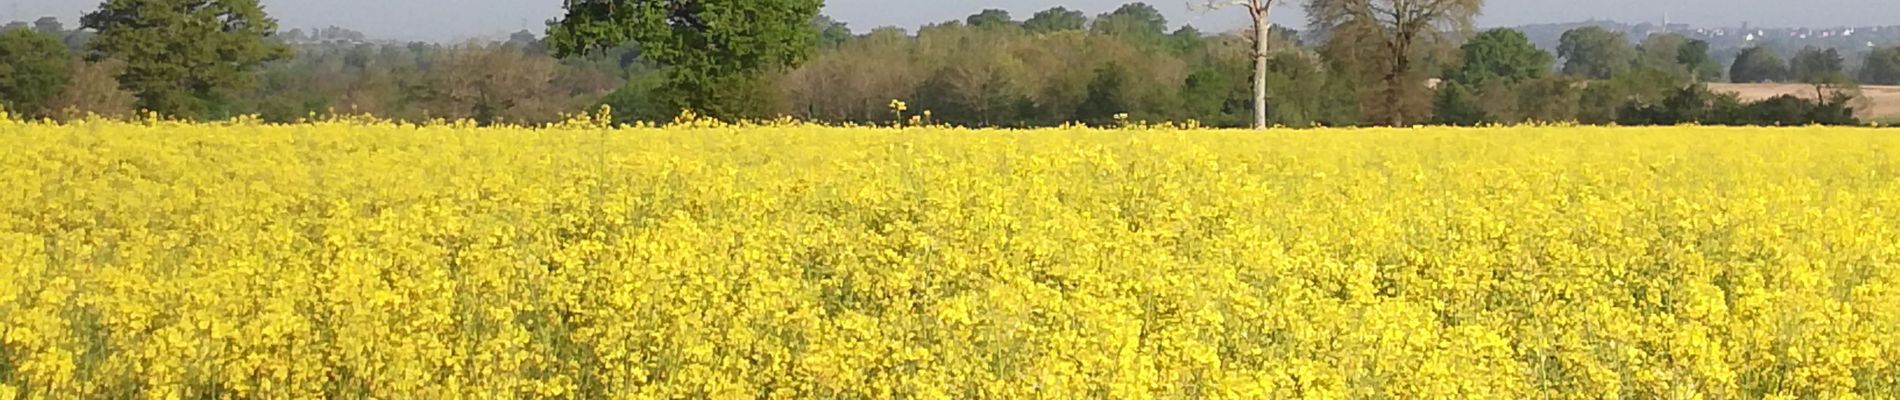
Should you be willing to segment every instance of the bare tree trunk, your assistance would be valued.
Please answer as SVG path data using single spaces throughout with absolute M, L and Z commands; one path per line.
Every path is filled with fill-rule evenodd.
M 1396 62 L 1392 70 L 1387 73 L 1386 80 L 1386 99 L 1388 123 L 1393 127 L 1405 126 L 1406 120 L 1404 113 L 1403 99 L 1405 94 L 1401 85 L 1405 84 L 1404 71 L 1405 60 L 1401 59 Z
M 1251 11 L 1253 18 L 1255 32 L 1254 49 L 1255 53 L 1254 80 L 1254 128 L 1259 129 L 1268 129 L 1268 100 L 1267 81 L 1268 55 L 1271 23 L 1269 17 L 1273 0 L 1252 0 Z
M 1407 119 L 1405 113 L 1404 99 L 1410 88 L 1404 85 L 1413 84 L 1407 81 L 1411 61 L 1410 46 L 1411 36 L 1401 31 L 1398 41 L 1390 46 L 1392 53 L 1393 63 L 1386 76 L 1386 87 L 1389 124 L 1393 127 L 1402 127 L 1406 125 Z

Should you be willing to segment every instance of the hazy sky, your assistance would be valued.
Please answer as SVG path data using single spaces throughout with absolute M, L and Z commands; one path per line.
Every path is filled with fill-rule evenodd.
M 1818 27 L 1880 25 L 1900 25 L 1900 0 L 1489 0 L 1480 25 L 1498 26 L 1545 22 L 1569 22 L 1595 18 L 1628 21 L 1660 21 L 1666 12 L 1673 21 L 1703 26 L 1735 26 L 1747 21 L 1758 26 L 1797 26 Z M 543 21 L 559 15 L 561 0 L 263 0 L 268 12 L 280 19 L 285 29 L 336 25 L 362 31 L 374 37 L 410 40 L 451 40 L 481 36 L 492 36 L 526 28 L 540 31 Z M 985 8 L 1003 8 L 1022 20 L 1039 10 L 1058 5 L 1095 14 L 1108 11 L 1129 0 L 829 0 L 826 13 L 849 24 L 857 32 L 888 25 L 910 28 L 926 23 L 961 18 Z M 99 0 L 0 0 L 0 21 L 29 20 L 48 15 L 57 16 L 72 26 L 80 13 L 99 5 Z M 1167 13 L 1173 24 L 1191 23 L 1206 30 L 1223 30 L 1240 26 L 1245 15 L 1231 10 L 1205 14 L 1189 11 L 1184 0 L 1156 0 L 1148 2 Z M 1276 10 L 1275 22 L 1300 27 L 1305 24 L 1297 6 L 1283 6 Z

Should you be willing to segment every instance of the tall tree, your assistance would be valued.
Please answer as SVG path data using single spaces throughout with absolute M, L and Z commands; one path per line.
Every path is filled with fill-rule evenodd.
M 1706 82 L 1721 78 L 1722 74 L 1721 65 L 1710 54 L 1710 43 L 1703 40 L 1690 40 L 1678 48 L 1677 62 L 1689 68 L 1693 80 L 1697 82 Z
M 1634 66 L 1662 73 L 1684 83 L 1694 81 L 1694 73 L 1690 66 L 1681 62 L 1683 48 L 1689 44 L 1689 39 L 1681 34 L 1671 33 L 1661 33 L 1647 36 L 1637 47 L 1637 57 Z
M 1562 71 L 1565 75 L 1580 76 L 1595 79 L 1609 79 L 1622 72 L 1628 70 L 1634 61 L 1635 54 L 1626 36 L 1620 32 L 1613 32 L 1598 26 L 1590 26 L 1567 31 L 1561 36 L 1557 55 L 1564 59 Z
M 1131 73 L 1124 67 L 1115 63 L 1110 63 L 1096 70 L 1094 79 L 1089 83 L 1086 97 L 1078 108 L 1076 117 L 1085 122 L 1103 126 L 1115 121 L 1116 116 L 1125 115 L 1134 106 L 1125 100 L 1131 96 L 1124 92 L 1125 82 L 1131 79 Z
M 560 57 L 607 49 L 629 42 L 639 43 L 643 57 L 667 66 L 667 81 L 658 93 L 671 105 L 723 118 L 764 117 L 772 109 L 756 97 L 769 91 L 765 75 L 803 62 L 815 48 L 817 33 L 811 23 L 822 7 L 822 0 L 566 0 L 566 16 L 550 25 L 547 41 Z
M 1481 99 L 1461 82 L 1452 81 L 1446 83 L 1435 92 L 1433 99 L 1433 114 L 1432 123 L 1444 125 L 1463 126 L 1474 126 L 1495 121 L 1494 117 L 1483 107 L 1479 103 Z
M 847 24 L 835 20 L 825 15 L 814 16 L 813 24 L 818 33 L 817 38 L 819 47 L 827 49 L 838 47 L 851 39 L 853 34 Z
M 1900 85 L 1900 46 L 1875 49 L 1870 52 L 1863 61 L 1859 74 L 1859 79 L 1862 83 L 1882 85 Z
M 1102 35 L 1118 36 L 1142 44 L 1158 44 L 1167 31 L 1168 22 L 1159 10 L 1148 4 L 1141 2 L 1124 4 L 1115 11 L 1098 16 L 1091 27 L 1092 32 Z
M 1730 77 L 1733 83 L 1754 83 L 1783 81 L 1787 79 L 1788 71 L 1788 66 L 1772 49 L 1758 46 L 1745 49 L 1736 56 L 1735 62 L 1731 66 Z
M 1017 25 L 1017 22 L 1013 19 L 1008 11 L 999 9 L 985 9 L 978 13 L 970 16 L 966 18 L 966 24 L 971 27 L 978 28 L 991 28 L 1012 27 Z
M 1451 34 L 1468 32 L 1476 15 L 1480 12 L 1484 0 L 1308 0 L 1306 7 L 1313 26 L 1341 44 L 1355 46 L 1372 46 L 1370 50 L 1361 50 L 1360 54 L 1371 54 L 1380 88 L 1379 120 L 1393 126 L 1403 126 L 1414 119 L 1404 102 L 1425 85 L 1421 76 L 1424 69 L 1419 61 L 1427 56 L 1427 51 Z
M 1805 83 L 1826 83 L 1846 80 L 1845 69 L 1845 60 L 1835 48 L 1822 49 L 1810 46 L 1799 51 L 1794 58 L 1790 60 L 1790 79 L 1798 80 Z
M 1080 11 L 1070 10 L 1063 7 L 1054 7 L 1037 13 L 1023 23 L 1023 27 L 1031 33 L 1041 34 L 1065 31 L 1078 31 L 1083 29 L 1088 21 L 1087 15 Z
M 44 116 L 43 103 L 58 95 L 68 83 L 71 73 L 68 68 L 69 55 L 63 43 L 51 34 L 25 29 L 15 29 L 0 33 L 0 106 L 17 115 Z
M 1446 72 L 1445 80 L 1459 83 L 1471 87 L 1481 87 L 1490 80 L 1501 80 L 1508 85 L 1528 80 L 1540 78 L 1549 73 L 1553 59 L 1549 53 L 1536 47 L 1522 32 L 1511 29 L 1493 29 L 1481 33 L 1469 40 L 1460 48 L 1462 55 L 1460 64 Z
M 1207 0 L 1203 5 L 1209 8 L 1219 8 L 1237 6 L 1246 10 L 1249 14 L 1253 33 L 1251 37 L 1254 65 L 1253 87 L 1254 129 L 1265 129 L 1268 125 L 1268 82 L 1267 75 L 1270 39 L 1272 32 L 1270 14 L 1276 0 Z
M 126 63 L 118 79 L 125 89 L 136 94 L 141 108 L 172 116 L 208 118 L 225 116 L 234 112 L 227 100 L 232 93 L 255 85 L 255 72 L 261 64 L 291 56 L 288 47 L 268 39 L 278 27 L 256 0 L 106 0 L 97 10 L 83 16 L 82 25 L 98 33 L 88 44 L 91 60 L 116 59 Z
M 35 20 L 33 29 L 42 33 L 59 36 L 63 36 L 65 33 L 64 25 L 55 17 L 47 16 Z

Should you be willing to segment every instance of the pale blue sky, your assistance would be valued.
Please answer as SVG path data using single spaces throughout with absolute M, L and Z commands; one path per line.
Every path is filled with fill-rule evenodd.
M 1595 18 L 1628 21 L 1660 21 L 1667 12 L 1673 21 L 1705 26 L 1735 26 L 1747 21 L 1758 26 L 1803 26 L 1810 27 L 1900 25 L 1900 0 L 1489 0 L 1480 25 L 1499 26 L 1546 22 L 1569 22 Z M 263 0 L 269 12 L 289 28 L 335 25 L 362 31 L 379 38 L 440 41 L 493 36 L 526 28 L 540 30 L 543 21 L 559 15 L 560 0 Z M 1058 5 L 1095 14 L 1111 10 L 1127 0 L 829 0 L 826 13 L 848 23 L 855 31 L 890 25 L 911 28 L 924 23 L 961 18 L 985 8 L 1003 8 L 1022 20 L 1039 10 Z M 0 0 L 0 21 L 35 19 L 50 14 L 75 25 L 78 15 L 100 3 L 96 0 Z M 1174 25 L 1190 23 L 1209 31 L 1239 27 L 1244 16 L 1235 12 L 1196 13 L 1188 10 L 1185 0 L 1157 0 L 1148 2 L 1165 11 Z M 1276 22 L 1300 28 L 1305 24 L 1297 6 L 1288 5 L 1276 9 Z

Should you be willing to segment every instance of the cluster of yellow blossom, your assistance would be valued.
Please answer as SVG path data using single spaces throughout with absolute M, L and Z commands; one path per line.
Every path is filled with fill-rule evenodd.
M 292 125 L 151 122 L 0 123 L 0 398 L 1057 398 L 1900 398 L 1900 133 L 1854 128 L 1438 128 L 1251 132 L 1146 127 L 1017 131 L 707 124 L 613 129 L 584 125 L 532 129 L 339 121 Z

